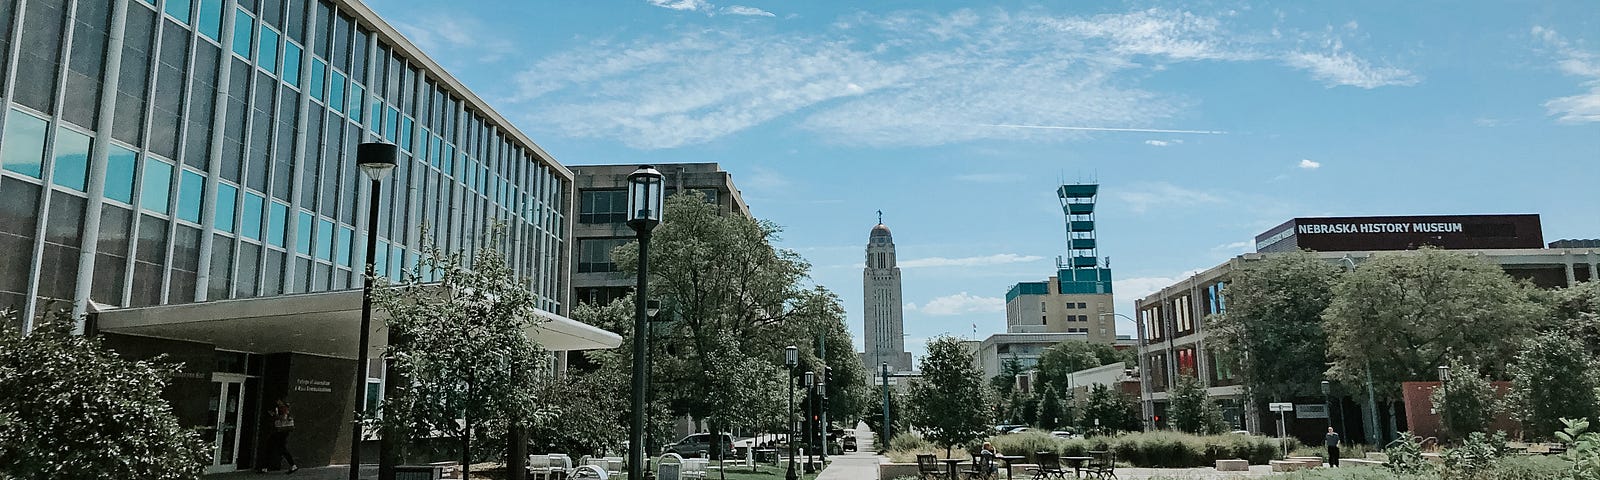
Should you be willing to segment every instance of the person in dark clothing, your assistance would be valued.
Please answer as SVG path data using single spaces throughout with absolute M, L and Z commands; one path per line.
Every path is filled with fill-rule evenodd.
M 1325 445 L 1327 449 L 1328 457 L 1328 462 L 1331 467 L 1338 467 L 1340 459 L 1340 436 L 1333 427 L 1328 427 L 1325 437 Z
M 269 411 L 273 430 L 267 444 L 268 449 L 276 449 L 276 454 L 282 458 L 288 465 L 287 473 L 291 474 L 296 472 L 298 468 L 293 457 L 288 448 L 288 437 L 294 428 L 294 418 L 290 412 L 289 405 L 282 399 L 278 399 L 275 406 Z M 258 472 L 263 474 L 267 471 L 265 467 L 258 467 Z M 266 458 L 272 458 L 272 455 L 267 455 Z

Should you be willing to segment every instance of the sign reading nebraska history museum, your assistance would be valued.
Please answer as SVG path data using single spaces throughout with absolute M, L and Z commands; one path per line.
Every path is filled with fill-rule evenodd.
M 1295 218 L 1256 237 L 1257 252 L 1279 252 L 1303 249 L 1326 251 L 1404 250 L 1430 246 L 1448 249 L 1488 249 L 1543 248 L 1542 231 L 1538 214 L 1522 215 L 1408 216 Z

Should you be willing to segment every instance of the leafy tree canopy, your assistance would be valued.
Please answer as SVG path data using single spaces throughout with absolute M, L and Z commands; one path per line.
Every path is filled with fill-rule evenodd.
M 1505 408 L 1523 424 L 1525 434 L 1543 437 L 1561 429 L 1560 418 L 1600 418 L 1600 360 L 1582 353 L 1583 343 L 1556 330 L 1524 340 L 1509 367 L 1513 390 L 1505 400 Z
M 982 377 L 973 364 L 970 351 L 957 339 L 945 335 L 928 342 L 926 356 L 921 363 L 922 375 L 920 380 L 912 385 L 910 396 L 912 425 L 924 432 L 924 437 L 936 444 L 946 447 L 948 457 L 953 446 L 963 446 L 980 438 L 986 430 L 987 407 L 985 402 Z
M 198 478 L 209 459 L 207 446 L 196 432 L 180 426 L 169 405 L 159 394 L 179 366 L 156 362 L 129 361 L 102 347 L 96 338 L 72 334 L 75 323 L 66 312 L 53 312 L 25 337 L 8 322 L 0 322 L 0 478 L 33 479 L 57 478 L 66 479 L 115 478 L 169 480 Z M 3 312 L 0 317 L 12 319 L 15 312 Z
M 1210 398 L 1205 389 L 1194 376 L 1186 374 L 1179 374 L 1171 393 L 1168 410 L 1171 425 L 1179 431 L 1197 434 L 1219 434 L 1226 431 L 1227 426 L 1222 417 L 1220 407 Z
M 1066 391 L 1070 385 L 1068 379 L 1073 372 L 1112 364 L 1132 361 L 1133 350 L 1119 351 L 1110 345 L 1076 340 L 1069 340 L 1057 344 L 1045 350 L 1041 355 L 1038 364 L 1040 388 L 1046 387 Z
M 1222 354 L 1239 362 L 1240 379 L 1245 388 L 1258 398 L 1289 398 L 1318 394 L 1326 365 L 1326 337 L 1323 326 L 1323 312 L 1333 300 L 1333 287 L 1340 275 L 1341 269 L 1306 252 L 1296 252 L 1284 255 L 1271 256 L 1236 269 L 1224 291 L 1225 311 L 1208 318 L 1212 343 Z
M 1329 344 L 1328 353 L 1334 365 L 1330 373 L 1346 383 L 1364 383 L 1364 370 L 1368 369 L 1381 397 L 1398 400 L 1400 381 L 1436 380 L 1436 368 L 1450 356 L 1459 356 L 1465 364 L 1498 379 L 1505 374 L 1505 361 L 1517 351 L 1520 338 L 1526 337 L 1545 312 L 1531 286 L 1511 279 L 1496 265 L 1483 258 L 1425 247 L 1418 251 L 1374 256 L 1334 285 L 1334 297 L 1324 315 Z

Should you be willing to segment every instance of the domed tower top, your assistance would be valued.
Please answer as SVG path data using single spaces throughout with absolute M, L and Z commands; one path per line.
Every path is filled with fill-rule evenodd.
M 889 228 L 883 224 L 880 223 L 872 228 L 870 236 L 873 237 L 888 237 L 892 236 Z

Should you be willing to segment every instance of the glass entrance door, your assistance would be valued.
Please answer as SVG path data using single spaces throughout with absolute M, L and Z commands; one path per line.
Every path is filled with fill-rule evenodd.
M 212 392 L 208 404 L 208 418 L 213 420 L 211 444 L 212 462 L 205 472 L 212 473 L 231 471 L 235 470 L 241 441 L 240 427 L 244 421 L 242 407 L 245 390 L 245 377 L 232 375 L 214 374 L 213 381 L 215 388 Z

